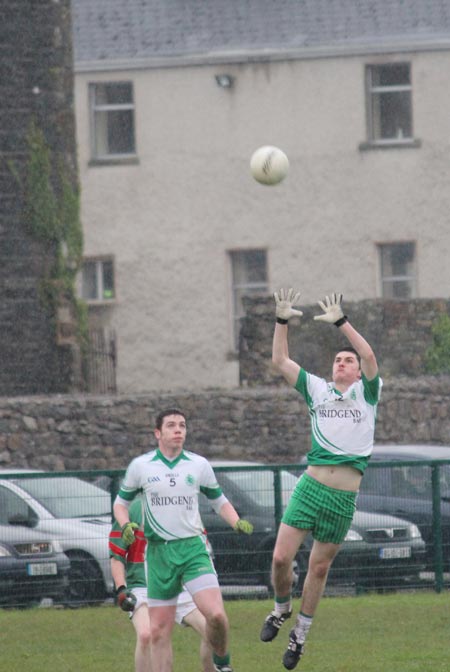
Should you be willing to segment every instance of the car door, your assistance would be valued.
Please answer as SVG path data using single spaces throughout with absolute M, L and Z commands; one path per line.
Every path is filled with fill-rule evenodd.
M 362 481 L 357 502 L 358 509 L 373 512 L 382 513 L 402 518 L 415 523 L 419 528 L 423 538 L 427 545 L 427 556 L 432 560 L 434 550 L 433 539 L 433 514 L 431 492 L 431 472 L 429 467 L 414 467 L 414 469 L 426 469 L 429 473 L 422 473 L 422 481 L 429 484 L 429 490 L 421 493 L 414 491 L 413 483 L 405 477 L 405 468 L 396 466 L 390 467 L 368 467 Z
M 38 522 L 38 516 L 31 506 L 22 498 L 16 493 L 5 486 L 0 484 L 0 524 L 9 525 L 21 525 L 29 527 L 35 527 Z

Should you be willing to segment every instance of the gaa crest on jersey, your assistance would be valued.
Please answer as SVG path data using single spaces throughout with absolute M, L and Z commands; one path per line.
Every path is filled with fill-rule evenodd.
M 147 478 L 147 482 L 150 483 L 160 482 L 160 480 L 161 480 L 159 476 L 150 476 Z
M 195 479 L 193 475 L 189 474 L 185 476 L 185 483 L 191 487 L 195 485 Z

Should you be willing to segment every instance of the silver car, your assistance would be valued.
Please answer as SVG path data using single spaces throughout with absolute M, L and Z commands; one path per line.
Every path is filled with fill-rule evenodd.
M 108 538 L 111 526 L 111 499 L 109 494 L 95 485 L 74 476 L 56 475 L 35 471 L 0 470 L 0 524 L 29 527 L 39 531 L 59 541 L 63 550 L 70 560 L 69 584 L 67 602 L 73 604 L 93 604 L 103 600 L 112 593 L 113 587 L 108 550 Z M 10 474 L 11 478 L 5 478 L 6 474 Z
M 41 532 L 37 532 L 23 527 L 16 527 L 8 525 L 0 525 L 0 606 L 24 607 L 39 604 L 42 599 L 49 598 L 57 602 L 62 602 L 66 599 L 70 564 L 69 560 L 63 552 L 59 541 L 51 540 Z

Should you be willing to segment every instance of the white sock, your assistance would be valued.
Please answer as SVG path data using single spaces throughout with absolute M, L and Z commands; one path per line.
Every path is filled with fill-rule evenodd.
M 308 616 L 300 612 L 297 617 L 295 629 L 295 633 L 297 638 L 297 642 L 303 644 L 306 638 L 312 623 L 313 618 L 312 616 Z
M 278 614 L 279 615 L 288 613 L 292 611 L 292 604 L 291 600 L 289 600 L 285 602 L 279 602 L 275 601 L 274 609 L 277 615 Z

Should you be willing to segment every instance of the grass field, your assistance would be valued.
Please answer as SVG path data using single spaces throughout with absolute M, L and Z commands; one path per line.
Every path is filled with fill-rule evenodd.
M 309 636 L 306 654 L 297 668 L 302 671 L 343 672 L 437 672 L 450 670 L 449 624 L 450 620 L 450 601 L 448 593 L 411 593 L 323 599 Z M 11 672 L 133 672 L 134 632 L 125 614 L 116 607 L 105 606 L 75 610 L 62 609 L 0 610 L 1 669 Z M 231 624 L 231 642 L 232 660 L 235 672 L 271 672 L 284 670 L 280 660 L 287 642 L 289 627 L 287 623 L 274 642 L 265 644 L 259 641 L 259 633 L 262 622 L 272 607 L 272 600 L 226 601 L 226 608 Z M 175 672 L 199 672 L 198 638 L 191 630 L 176 627 L 174 633 Z

